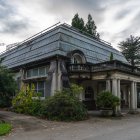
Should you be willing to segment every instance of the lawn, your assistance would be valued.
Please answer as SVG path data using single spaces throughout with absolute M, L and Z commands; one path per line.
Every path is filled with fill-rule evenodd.
M 8 123 L 6 123 L 0 122 L 0 136 L 8 134 L 11 130 L 12 129 L 12 125 Z

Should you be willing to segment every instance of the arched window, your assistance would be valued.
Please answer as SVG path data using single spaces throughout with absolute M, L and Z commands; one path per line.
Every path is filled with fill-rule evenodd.
M 82 64 L 82 56 L 78 55 L 80 54 L 75 54 L 73 57 L 73 63 L 76 64 Z
M 85 57 L 84 56 L 79 54 L 80 53 L 75 53 L 74 55 L 73 53 L 72 59 L 72 63 L 77 64 L 81 64 L 85 63 Z
M 88 86 L 87 88 L 86 86 L 85 93 L 85 100 L 94 100 L 94 92 L 92 87 Z

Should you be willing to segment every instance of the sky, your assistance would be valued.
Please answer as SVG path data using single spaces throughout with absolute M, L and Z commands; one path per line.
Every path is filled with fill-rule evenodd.
M 101 39 L 110 42 L 112 46 L 118 49 L 119 42 L 124 40 L 131 35 L 140 36 L 140 0 L 0 0 L 0 52 L 4 51 L 6 45 L 13 43 L 20 42 L 42 30 L 58 22 L 64 23 L 71 24 L 71 20 L 77 12 L 81 18 L 82 17 L 86 23 L 87 21 L 87 17 L 89 13 L 91 14 L 95 23 L 97 27 L 97 30 L 100 34 Z

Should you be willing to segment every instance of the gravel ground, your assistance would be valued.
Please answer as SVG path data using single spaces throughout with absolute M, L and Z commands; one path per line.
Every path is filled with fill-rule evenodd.
M 125 117 L 119 118 L 109 118 L 93 117 L 94 115 L 87 120 L 83 121 L 65 123 L 67 122 L 61 122 L 49 121 L 36 118 L 35 117 L 18 114 L 12 112 L 4 111 L 0 111 L 1 120 L 2 119 L 6 120 L 12 123 L 14 128 L 10 134 L 4 137 L 0 137 L 1 140 L 140 140 L 140 114 L 134 115 L 126 115 Z

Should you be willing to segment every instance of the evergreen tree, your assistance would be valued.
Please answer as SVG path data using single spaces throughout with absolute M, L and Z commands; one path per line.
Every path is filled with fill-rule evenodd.
M 110 60 L 111 62 L 114 58 L 112 57 L 114 57 L 112 52 L 111 52 L 110 56 Z
M 5 107 L 11 105 L 11 99 L 12 97 L 15 92 L 16 88 L 16 84 L 13 78 L 13 76 L 7 68 L 1 65 L 1 61 L 2 62 L 0 59 L 0 107 Z
M 119 46 L 122 51 L 122 52 L 128 61 L 132 66 L 139 66 L 140 64 L 140 37 L 135 37 L 131 35 L 131 36 L 124 41 L 121 42 L 120 41 Z
M 99 37 L 99 32 L 98 34 L 96 30 L 97 28 L 93 19 L 92 18 L 92 17 L 89 13 L 88 18 L 88 20 L 85 26 L 86 30 L 86 32 L 94 37 L 94 38 L 99 39 L 100 35 Z
M 100 37 L 99 32 L 98 34 L 96 30 L 97 28 L 93 19 L 92 18 L 92 17 L 89 13 L 88 18 L 88 20 L 85 26 L 84 21 L 83 19 L 79 17 L 78 12 L 76 15 L 75 13 L 74 19 L 73 17 L 71 25 L 76 28 L 82 30 L 80 31 L 84 31 L 85 35 L 89 35 L 88 34 L 94 37 L 94 38 L 99 40 Z
M 71 23 L 73 27 L 74 27 L 81 30 L 82 31 L 86 30 L 85 29 L 84 24 L 84 20 L 83 19 L 79 17 L 78 13 L 76 14 L 75 15 L 73 19 L 72 18 L 72 23 Z

